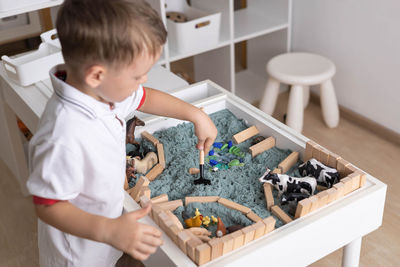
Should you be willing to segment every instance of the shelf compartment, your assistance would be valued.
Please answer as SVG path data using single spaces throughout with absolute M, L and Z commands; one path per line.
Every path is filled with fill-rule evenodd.
M 248 0 L 247 4 L 247 8 L 241 9 L 234 12 L 234 43 L 238 42 L 281 30 L 289 27 L 288 10 L 288 0 Z
M 15 8 L 10 10 L 6 10 L 0 11 L 0 18 L 2 18 L 16 15 L 29 12 L 38 10 L 42 9 L 59 5 L 63 3 L 63 0 L 49 0 L 47 1 L 43 1 L 36 3 L 32 4 L 32 3 L 28 5 L 19 7 L 20 8 Z

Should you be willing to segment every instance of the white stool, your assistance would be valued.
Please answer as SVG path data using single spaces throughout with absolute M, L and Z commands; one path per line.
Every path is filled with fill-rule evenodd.
M 321 104 L 323 117 L 328 127 L 333 128 L 337 126 L 339 121 L 339 111 L 334 89 L 331 79 L 335 73 L 336 69 L 334 64 L 330 60 L 318 55 L 307 53 L 286 53 L 273 58 L 266 64 L 266 70 L 269 76 L 264 95 L 260 104 L 260 109 L 270 115 L 274 112 L 279 91 L 280 83 L 283 83 L 291 85 L 286 122 L 288 126 L 299 132 L 302 132 L 303 122 L 303 117 L 304 109 L 307 105 L 309 100 L 309 86 L 320 84 L 320 90 Z

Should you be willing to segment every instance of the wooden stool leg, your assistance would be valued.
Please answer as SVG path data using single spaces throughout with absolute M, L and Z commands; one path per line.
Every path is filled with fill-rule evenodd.
M 289 97 L 288 108 L 286 124 L 290 127 L 299 132 L 303 131 L 302 130 L 303 122 L 303 95 L 304 91 L 303 86 L 297 85 L 293 85 L 291 88 L 290 96 Z
M 308 106 L 309 102 L 310 94 L 310 90 L 309 86 L 303 86 L 303 105 L 304 103 L 303 107 L 306 108 Z
M 321 99 L 321 103 L 322 113 L 325 121 L 329 128 L 336 128 L 339 122 L 339 111 L 336 97 L 333 85 L 331 80 L 329 80 L 321 84 L 321 91 L 320 95 Z
M 271 77 L 269 77 L 263 97 L 260 104 L 260 109 L 266 113 L 270 115 L 272 115 L 276 104 L 279 91 L 280 83 L 279 81 Z

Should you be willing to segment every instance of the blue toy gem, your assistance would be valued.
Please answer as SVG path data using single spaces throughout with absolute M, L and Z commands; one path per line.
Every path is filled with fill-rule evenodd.
M 233 144 L 232 141 L 229 141 L 228 144 L 228 148 L 231 148 Z
M 213 145 L 213 147 L 220 148 L 223 146 L 223 143 L 217 142 L 216 141 Z
M 212 165 L 213 166 L 218 164 L 218 161 L 211 159 L 210 161 L 210 165 Z
M 209 156 L 215 155 L 214 154 L 214 150 L 210 150 L 209 152 Z

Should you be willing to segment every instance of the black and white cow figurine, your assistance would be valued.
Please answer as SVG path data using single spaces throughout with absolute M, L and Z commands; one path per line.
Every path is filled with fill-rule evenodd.
M 289 203 L 290 202 L 294 202 L 296 203 L 304 199 L 309 197 L 309 194 L 303 193 L 290 193 L 284 192 L 286 193 L 283 193 L 280 199 L 281 203 L 281 205 L 285 205 Z
M 292 177 L 285 174 L 279 174 L 271 173 L 271 170 L 267 168 L 266 172 L 258 179 L 263 183 L 267 182 L 274 186 L 279 192 L 280 197 L 284 192 L 293 193 L 302 193 L 310 195 L 314 194 L 316 187 L 317 183 L 315 177 Z
M 317 183 L 326 187 L 331 188 L 335 183 L 339 182 L 340 178 L 338 171 L 336 169 L 326 166 L 317 160 L 313 158 L 299 166 L 299 171 L 300 175 L 305 176 L 311 176 L 317 179 Z

